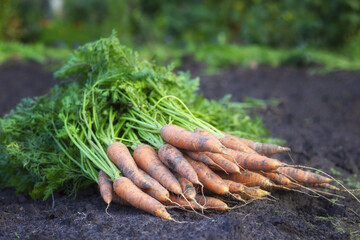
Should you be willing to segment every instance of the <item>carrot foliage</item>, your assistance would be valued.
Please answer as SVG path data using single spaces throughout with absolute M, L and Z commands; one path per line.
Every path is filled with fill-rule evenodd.
M 260 119 L 252 119 L 246 115 L 239 103 L 231 102 L 231 96 L 226 96 L 218 101 L 207 99 L 197 92 L 199 88 L 199 78 L 192 79 L 187 72 L 175 72 L 172 66 L 160 66 L 152 62 L 141 59 L 134 51 L 120 44 L 114 32 L 110 37 L 86 44 L 75 50 L 65 65 L 55 73 L 55 77 L 65 79 L 45 96 L 23 99 L 16 108 L 0 119 L 0 185 L 14 187 L 20 192 L 28 192 L 32 197 L 47 199 L 55 190 L 75 195 L 78 189 L 97 180 L 97 173 L 100 168 L 113 180 L 122 174 L 106 156 L 106 148 L 112 141 L 120 141 L 133 149 L 140 143 L 150 144 L 157 148 L 164 143 L 160 136 L 160 128 L 167 123 L 176 124 L 190 130 L 198 128 L 206 129 L 216 135 L 221 135 L 221 130 L 243 137 L 271 142 L 277 142 L 270 138 Z

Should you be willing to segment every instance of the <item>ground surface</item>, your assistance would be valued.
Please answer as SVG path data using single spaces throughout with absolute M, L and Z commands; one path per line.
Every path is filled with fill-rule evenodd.
M 181 224 L 161 220 L 136 209 L 114 204 L 109 209 L 111 217 L 104 212 L 105 205 L 94 188 L 82 190 L 76 202 L 65 196 L 55 195 L 55 203 L 50 200 L 44 202 L 31 200 L 28 196 L 16 195 L 12 189 L 0 189 L 0 239 L 179 239 L 341 239 L 360 238 L 360 204 L 349 197 L 343 201 L 346 207 L 336 206 L 323 199 L 315 198 L 294 192 L 279 192 L 272 194 L 279 200 L 275 201 L 257 201 L 238 209 L 224 213 L 208 213 L 209 219 L 194 214 L 176 210 L 170 210 L 173 217 L 178 220 L 188 222 Z M 360 173 L 360 73 L 342 72 L 319 76 L 309 76 L 305 70 L 285 67 L 275 69 L 261 66 L 255 70 L 236 68 L 231 69 L 214 76 L 201 76 L 201 91 L 209 98 L 219 98 L 228 93 L 233 93 L 233 100 L 241 100 L 247 96 L 265 99 L 276 98 L 280 100 L 280 106 L 257 111 L 264 119 L 265 124 L 275 137 L 285 139 L 293 151 L 292 156 L 298 163 L 323 169 L 329 173 L 331 168 L 341 173 L 341 179 Z M 35 64 L 9 63 L 0 67 L 0 116 L 5 113 L 23 97 L 43 94 L 55 83 L 51 74 Z M 185 68 L 190 69 L 193 76 L 201 75 L 200 67 L 192 64 L 185 64 Z M 282 159 L 289 159 L 286 155 L 276 157 Z

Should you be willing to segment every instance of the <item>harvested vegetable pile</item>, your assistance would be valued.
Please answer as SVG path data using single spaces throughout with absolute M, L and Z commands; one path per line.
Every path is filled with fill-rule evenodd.
M 173 74 L 172 69 L 155 65 L 146 61 L 141 61 L 135 53 L 120 44 L 115 36 L 79 47 L 65 66 L 57 72 L 55 76 L 66 79 L 63 83 L 53 89 L 49 95 L 33 99 L 26 99 L 13 111 L 1 120 L 0 184 L 15 187 L 20 191 L 27 191 L 35 198 L 48 198 L 54 190 L 75 194 L 78 188 L 97 181 L 105 201 L 109 204 L 112 199 L 130 204 L 167 219 L 172 219 L 163 205 L 170 205 L 201 210 L 206 209 L 226 210 L 231 208 L 224 202 L 227 198 L 245 201 L 269 195 L 270 190 L 296 188 L 308 185 L 312 187 L 325 187 L 331 179 L 290 167 L 286 164 L 264 156 L 271 155 L 262 144 L 244 139 L 275 141 L 267 138 L 268 134 L 263 128 L 258 120 L 252 121 L 243 112 L 239 103 L 229 103 L 229 96 L 218 102 L 205 99 L 201 96 L 195 94 L 198 84 L 197 80 L 191 80 L 186 73 Z M 281 151 L 289 150 L 271 145 Z M 220 205 L 210 205 L 213 201 Z M 240 139 L 231 135 L 244 137 Z M 203 192 L 209 196 L 204 198 Z

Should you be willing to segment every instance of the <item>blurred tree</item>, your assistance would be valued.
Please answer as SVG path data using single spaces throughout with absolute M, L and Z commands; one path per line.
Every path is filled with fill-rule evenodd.
M 24 30 L 22 27 L 22 22 L 21 18 L 20 18 L 17 10 L 18 6 L 18 2 L 10 0 L 1 0 L 0 3 L 0 40 L 11 41 L 17 40 L 23 36 L 24 34 Z

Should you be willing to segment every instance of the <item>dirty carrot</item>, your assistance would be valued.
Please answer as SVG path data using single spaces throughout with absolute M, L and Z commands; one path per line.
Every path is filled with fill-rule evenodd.
M 229 188 L 229 191 L 233 193 L 243 192 L 245 189 L 246 188 L 247 188 L 244 184 L 236 182 L 231 180 L 225 179 L 223 179 L 223 180 Z
M 260 198 L 265 197 L 271 195 L 271 193 L 260 188 L 256 187 L 247 187 L 241 195 L 244 199 L 248 200 L 249 199 L 256 198 Z
M 332 179 L 325 177 L 315 173 L 304 171 L 300 169 L 289 167 L 281 167 L 276 170 L 276 172 L 282 174 L 292 180 L 301 183 L 328 183 L 332 181 Z
M 112 191 L 113 193 L 113 188 L 112 183 L 109 177 L 106 173 L 101 170 L 100 169 L 98 176 L 98 182 L 100 193 L 104 201 L 109 205 L 111 202 L 113 198 Z
M 182 197 L 173 195 L 171 194 L 169 198 L 170 198 L 171 201 L 165 202 L 166 205 L 175 206 L 183 207 L 183 208 L 191 210 L 202 210 L 203 208 L 198 204 L 193 201 L 188 201 Z
M 198 152 L 203 152 L 205 151 L 217 153 L 223 153 L 225 148 L 217 139 L 209 138 L 200 135 L 193 132 L 187 130 L 181 127 L 176 125 L 171 125 L 169 124 L 162 127 L 160 132 L 163 139 L 168 143 L 178 148 Z
M 278 153 L 289 152 L 291 151 L 291 149 L 287 147 L 284 147 L 273 144 L 262 143 L 260 142 L 254 142 L 254 150 L 258 153 L 265 156 L 271 156 Z
M 216 137 L 208 131 L 204 129 L 200 128 L 198 128 L 194 130 L 194 133 L 196 133 L 205 137 L 216 139 L 218 138 Z
M 173 220 L 169 213 L 166 210 L 165 206 L 158 201 L 147 194 L 143 192 L 129 179 L 125 177 L 120 177 L 115 180 L 113 185 L 115 190 L 116 194 L 133 206 L 140 209 L 159 217 L 168 220 Z
M 218 137 L 219 141 L 226 147 L 235 150 L 248 153 L 256 153 L 256 151 L 252 149 L 245 144 L 240 142 L 241 141 L 237 141 L 237 139 L 233 137 Z
M 130 179 L 139 187 L 144 189 L 149 188 L 151 188 L 151 184 L 139 173 L 138 168 L 127 147 L 122 143 L 118 142 L 113 142 L 115 143 L 110 144 L 107 150 L 107 155 L 112 162 L 120 169 L 124 176 L 128 177 Z
M 212 169 L 221 171 L 225 171 L 226 172 L 222 167 L 213 161 L 210 157 L 205 154 L 205 152 L 198 152 L 186 151 L 185 154 L 189 156 L 191 159 L 202 162 L 208 166 Z
M 183 193 L 186 198 L 192 200 L 195 198 L 196 194 L 196 190 L 192 183 L 190 181 L 179 174 L 178 173 L 174 173 L 175 176 L 180 184 Z
M 159 159 L 168 167 L 182 176 L 186 178 L 190 181 L 195 184 L 201 184 L 199 181 L 198 177 L 195 170 L 193 168 L 185 158 L 183 154 L 176 148 L 173 146 L 169 144 L 164 144 L 159 148 L 158 153 Z
M 200 181 L 204 186 L 206 188 L 217 194 L 223 195 L 229 193 L 229 189 L 227 185 L 223 181 L 222 179 L 209 168 L 204 164 L 201 162 L 193 160 L 189 157 L 185 156 L 187 160 L 195 170 L 197 174 Z
M 199 152 L 185 151 L 186 156 L 187 155 L 194 160 L 202 162 L 207 165 L 210 166 L 216 166 L 217 164 L 209 157 L 203 152 Z
M 170 191 L 181 196 L 182 192 L 181 187 L 175 176 L 173 174 L 161 161 L 158 156 L 155 150 L 151 146 L 143 144 L 136 147 L 133 154 L 134 159 L 138 166 L 160 183 L 163 186 Z
M 226 137 L 229 137 L 233 139 L 233 141 L 236 141 L 247 146 L 255 151 L 261 155 L 268 156 L 270 156 L 278 153 L 287 152 L 291 151 L 291 149 L 287 147 L 284 147 L 273 144 L 270 144 L 258 142 L 243 138 L 241 138 L 222 132 Z
M 258 198 L 264 197 L 270 195 L 270 193 L 266 191 L 256 187 L 248 187 L 241 183 L 226 179 L 222 180 L 227 184 L 231 193 L 238 193 L 242 196 L 241 197 L 245 199 Z
M 227 204 L 220 200 L 216 198 L 207 196 L 197 195 L 195 199 L 199 203 L 206 209 L 213 210 L 221 211 L 225 211 L 230 209 Z
M 272 171 L 282 166 L 285 166 L 286 164 L 279 161 L 278 160 L 255 154 L 246 153 L 230 149 L 227 149 L 227 151 L 235 160 L 240 166 L 246 169 L 257 171 Z
M 335 186 L 328 183 L 316 183 L 314 184 L 305 184 L 305 186 L 318 188 L 322 188 L 334 191 L 340 191 L 342 192 L 346 190 L 342 189 L 341 189 Z M 349 191 L 351 191 L 350 189 Z
M 239 167 L 233 162 L 225 158 L 222 154 L 207 152 L 204 153 L 209 157 L 217 164 L 227 172 L 230 173 L 234 173 L 238 172 L 239 174 L 240 170 Z
M 291 185 L 295 182 L 292 181 L 287 177 L 285 175 L 274 172 L 268 172 L 260 171 L 258 173 L 266 177 L 272 181 L 273 182 L 279 185 Z
M 242 171 L 241 173 L 225 174 L 221 172 L 217 172 L 218 175 L 222 178 L 230 180 L 237 182 L 242 183 L 246 186 L 250 187 L 254 187 L 258 186 L 265 189 L 268 189 L 274 186 L 276 186 L 267 178 L 257 173 L 249 171 Z
M 144 170 L 139 169 L 140 174 L 142 174 L 145 178 L 152 186 L 153 187 L 144 190 L 144 192 L 145 192 L 157 200 L 161 202 L 165 201 L 169 199 L 169 192 L 156 180 L 143 171 Z
M 131 206 L 131 204 L 130 204 L 125 200 L 121 198 L 121 197 L 117 195 L 115 191 L 113 190 L 112 194 L 113 196 L 112 202 L 114 202 L 118 204 L 127 206 Z

